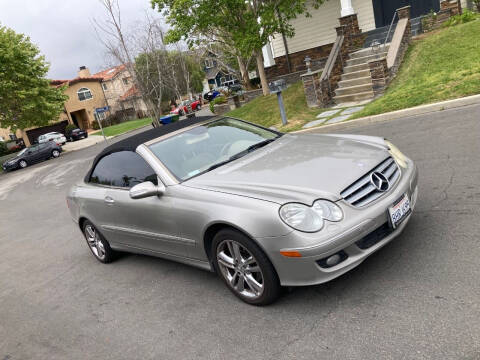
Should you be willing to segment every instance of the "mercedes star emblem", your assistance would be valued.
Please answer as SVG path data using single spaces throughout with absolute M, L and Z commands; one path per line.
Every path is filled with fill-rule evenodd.
M 379 191 L 383 192 L 388 190 L 390 186 L 388 179 L 381 173 L 379 172 L 373 172 L 370 177 L 370 181 L 373 186 Z

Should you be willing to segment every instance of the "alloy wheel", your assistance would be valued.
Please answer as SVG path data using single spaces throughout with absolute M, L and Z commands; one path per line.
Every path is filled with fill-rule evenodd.
M 85 234 L 88 244 L 90 247 L 94 255 L 102 261 L 105 257 L 105 247 L 103 243 L 101 238 L 92 225 L 87 225 L 85 228 Z
M 19 164 L 21 168 L 25 168 L 27 165 L 26 161 L 22 160 L 19 162 Z
M 59 156 L 60 154 L 58 150 L 53 150 L 52 154 L 55 158 Z
M 231 240 L 224 240 L 219 245 L 217 249 L 217 261 L 222 275 L 234 291 L 241 295 L 250 299 L 254 299 L 258 298 L 263 294 L 264 288 L 264 277 L 261 269 L 256 259 L 247 248 L 238 242 Z

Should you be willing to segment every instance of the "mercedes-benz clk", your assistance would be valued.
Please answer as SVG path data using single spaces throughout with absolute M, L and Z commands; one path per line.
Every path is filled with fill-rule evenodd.
M 386 139 L 375 137 L 354 135 L 284 134 L 240 120 L 227 117 L 189 119 L 146 131 L 109 146 L 96 157 L 87 175 L 68 192 L 67 201 L 73 219 L 79 226 L 93 255 L 102 263 L 110 263 L 118 252 L 132 252 L 167 258 L 216 272 L 234 294 L 247 303 L 261 305 L 269 304 L 278 297 L 282 286 L 303 286 L 324 283 L 349 271 L 400 234 L 409 220 L 417 198 L 417 170 L 415 164 Z

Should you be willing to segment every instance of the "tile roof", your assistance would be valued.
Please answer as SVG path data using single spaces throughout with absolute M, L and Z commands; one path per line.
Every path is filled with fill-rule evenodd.
M 94 74 L 93 73 L 92 77 L 100 78 L 104 80 L 110 80 L 116 76 L 119 73 L 125 70 L 126 66 L 123 64 L 116 66 L 102 71 Z
M 120 98 L 120 101 L 128 100 L 127 99 L 132 97 L 136 97 L 140 95 L 140 93 L 138 89 L 134 84 L 130 89 L 125 92 Z
M 92 76 L 88 77 L 77 77 L 73 79 L 69 80 L 50 80 L 50 84 L 54 86 L 59 87 L 67 83 L 69 84 L 67 85 L 72 85 L 76 83 L 82 82 L 95 81 L 102 81 L 102 77 L 95 77 Z

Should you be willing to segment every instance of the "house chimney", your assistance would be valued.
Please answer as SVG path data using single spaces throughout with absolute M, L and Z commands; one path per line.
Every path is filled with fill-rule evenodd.
M 90 77 L 91 75 L 89 69 L 85 66 L 80 66 L 78 73 L 78 76 L 81 77 Z

